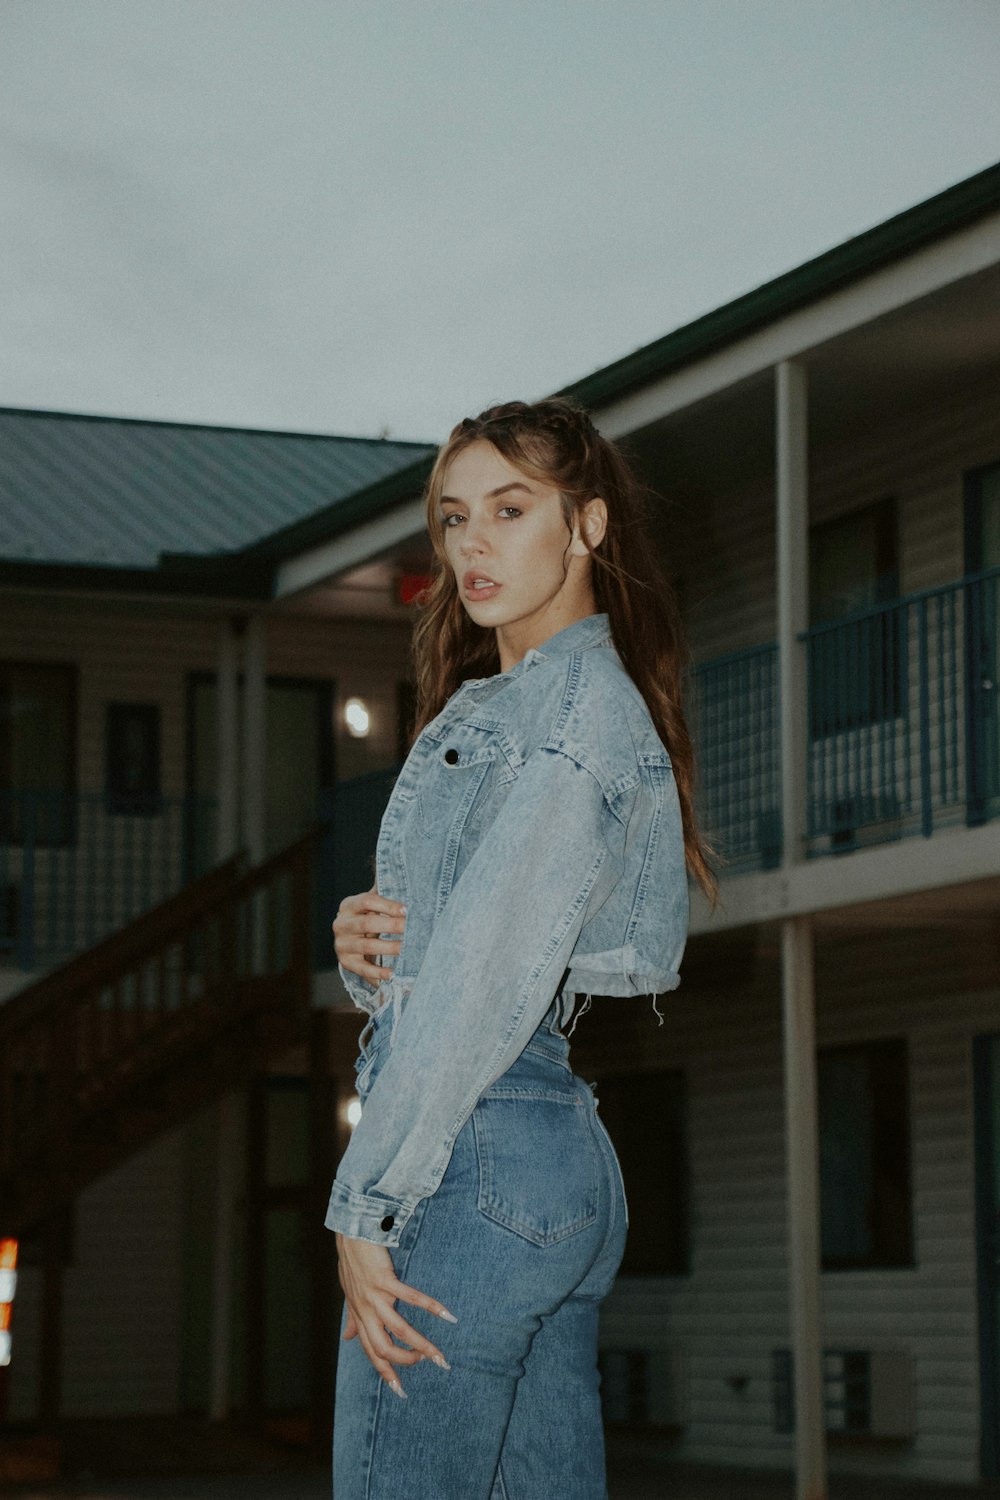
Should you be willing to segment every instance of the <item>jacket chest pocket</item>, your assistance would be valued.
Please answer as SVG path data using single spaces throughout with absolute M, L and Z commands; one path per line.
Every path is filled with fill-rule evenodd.
M 477 824 L 484 818 L 506 784 L 506 762 L 497 745 L 486 732 L 458 725 L 453 732 L 439 741 L 434 748 L 417 794 L 418 825 L 425 835 L 438 837 L 457 823 L 462 827 Z

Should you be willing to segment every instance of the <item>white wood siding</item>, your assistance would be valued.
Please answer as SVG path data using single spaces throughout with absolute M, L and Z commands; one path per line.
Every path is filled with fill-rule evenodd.
M 1000 459 L 1000 402 L 994 382 L 947 397 L 835 447 L 813 448 L 810 457 L 810 522 L 821 522 L 890 495 L 898 500 L 901 591 L 907 593 L 956 580 L 963 572 L 962 472 Z M 682 495 L 663 522 L 668 548 L 683 579 L 689 630 L 696 660 L 702 661 L 775 638 L 775 557 L 773 484 L 768 481 L 720 495 L 710 504 L 686 504 Z M 718 439 L 725 443 L 724 426 Z
M 78 783 L 81 790 L 103 790 L 105 707 L 109 702 L 156 702 L 162 710 L 162 783 L 165 796 L 184 796 L 186 788 L 187 683 L 190 672 L 216 672 L 219 618 L 157 607 L 127 608 L 103 601 L 81 602 L 52 596 L 42 601 L 6 595 L 0 632 L 0 660 L 72 663 L 79 667 L 78 736 Z M 409 631 L 402 627 L 275 613 L 267 617 L 267 673 L 337 681 L 339 703 L 355 693 L 371 700 L 374 708 L 372 735 L 367 742 L 367 759 L 378 764 L 395 759 L 395 693 L 397 681 L 406 675 Z M 349 742 L 338 718 L 338 750 L 342 760 L 358 742 Z
M 817 1029 L 819 1046 L 904 1035 L 909 1047 L 916 1266 L 912 1269 L 823 1273 L 824 1344 L 835 1347 L 908 1350 L 914 1361 L 916 1436 L 912 1443 L 853 1447 L 844 1439 L 831 1442 L 831 1468 L 963 1482 L 977 1477 L 979 1420 L 978 1313 L 975 1264 L 971 1041 L 977 1033 L 1000 1030 L 1000 981 L 996 959 L 982 940 L 962 934 L 889 931 L 874 935 L 817 939 Z M 696 972 L 665 1005 L 665 1026 L 641 1029 L 643 1063 L 682 1066 L 689 1081 L 693 1265 L 690 1276 L 649 1282 L 620 1280 L 603 1309 L 603 1336 L 612 1342 L 679 1349 L 687 1355 L 689 1422 L 675 1449 L 679 1458 L 706 1463 L 790 1465 L 793 1440 L 773 1432 L 771 1350 L 789 1344 L 779 972 L 773 960 L 742 986 L 737 975 L 726 991 L 698 986 Z
M 219 618 L 150 606 L 143 609 L 51 597 L 45 601 L 6 596 L 0 628 L 0 661 L 72 663 L 78 668 L 76 787 L 90 798 L 81 814 L 76 844 L 59 850 L 36 849 L 34 873 L 38 946 L 43 962 L 73 950 L 68 934 L 101 936 L 182 884 L 183 821 L 179 807 L 160 816 L 123 818 L 104 811 L 106 706 L 112 702 L 157 703 L 161 711 L 161 790 L 166 799 L 181 799 L 187 794 L 189 674 L 216 672 Z M 334 754 L 339 777 L 390 765 L 397 759 L 397 685 L 408 673 L 409 629 L 396 624 L 360 623 L 276 611 L 267 619 L 267 672 L 274 675 L 336 682 Z M 363 696 L 371 709 L 371 734 L 357 741 L 343 727 L 343 704 L 352 695 Z M 12 848 L 0 868 L 0 877 L 23 883 L 20 850 Z M 4 956 L 0 953 L 0 997 L 17 985 L 20 976 L 3 974 Z M 49 926 L 49 912 L 55 912 L 55 928 Z
M 75 1209 L 73 1257 L 64 1275 L 63 1411 L 66 1416 L 172 1413 L 178 1410 L 181 1350 L 182 1242 L 182 1132 L 174 1132 L 94 1183 L 80 1195 Z M 42 1271 L 28 1266 L 20 1275 L 15 1305 L 9 1415 L 11 1421 L 27 1420 L 37 1415 Z

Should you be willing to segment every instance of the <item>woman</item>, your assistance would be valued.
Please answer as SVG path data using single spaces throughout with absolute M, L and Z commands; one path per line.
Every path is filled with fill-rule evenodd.
M 363 1113 L 337 1171 L 325 1224 L 336 1232 L 345 1307 L 338 1367 L 334 1449 L 334 1500 L 523 1500 L 606 1497 L 597 1358 L 597 1312 L 621 1262 L 628 1219 L 619 1168 L 589 1087 L 569 1069 L 566 1031 L 578 995 L 654 995 L 677 987 L 688 922 L 688 869 L 715 902 L 716 886 L 692 812 L 692 749 L 681 707 L 683 655 L 678 614 L 644 525 L 639 485 L 623 457 L 572 404 L 556 399 L 498 406 L 458 425 L 440 451 L 427 486 L 427 523 L 439 566 L 415 633 L 419 731 L 380 825 L 375 888 L 343 902 L 333 925 L 340 971 L 356 1004 L 370 1013 L 357 1066 Z

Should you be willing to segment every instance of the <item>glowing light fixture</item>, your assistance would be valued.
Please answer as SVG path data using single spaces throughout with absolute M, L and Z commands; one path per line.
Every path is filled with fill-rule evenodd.
M 366 737 L 370 731 L 370 712 L 362 699 L 355 697 L 347 699 L 344 716 L 349 733 L 355 737 Z
M 0 1242 L 0 1367 L 9 1365 L 11 1357 L 11 1334 L 12 1312 L 17 1279 L 18 1240 L 11 1238 L 2 1238 Z
M 361 1116 L 361 1101 L 356 1095 L 351 1097 L 346 1108 L 346 1116 L 348 1124 L 352 1130 L 360 1120 Z

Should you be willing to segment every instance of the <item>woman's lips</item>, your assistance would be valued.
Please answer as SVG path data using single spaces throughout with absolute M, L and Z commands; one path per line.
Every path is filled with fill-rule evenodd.
M 493 598 L 499 593 L 501 585 L 491 581 L 483 586 L 476 586 L 474 579 L 485 576 L 467 572 L 463 579 L 463 587 L 466 598 L 471 601 L 479 601 Z

